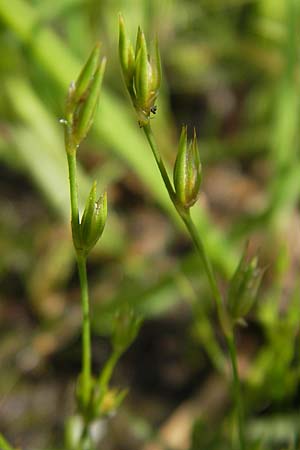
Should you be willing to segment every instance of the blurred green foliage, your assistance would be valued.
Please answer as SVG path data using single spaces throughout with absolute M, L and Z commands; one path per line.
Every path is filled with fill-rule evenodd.
M 187 373 L 197 373 L 197 387 L 214 370 L 227 373 L 222 344 L 215 329 L 209 291 L 199 268 L 198 260 L 169 202 L 159 175 L 126 97 L 117 57 L 117 15 L 122 11 L 132 38 L 139 23 L 150 36 L 158 34 L 163 68 L 163 85 L 158 103 L 158 112 L 152 123 L 170 168 L 174 162 L 179 131 L 183 123 L 197 127 L 203 171 L 203 192 L 193 214 L 223 284 L 227 284 L 236 266 L 245 240 L 251 237 L 250 249 L 259 247 L 266 274 L 255 311 L 249 319 L 248 327 L 240 330 L 240 358 L 243 369 L 248 422 L 247 434 L 255 449 L 299 449 L 299 267 L 300 263 L 299 224 L 300 161 L 299 156 L 299 45 L 300 3 L 296 0 L 0 0 L 0 118 L 0 255 L 1 298 L 0 305 L 0 432 L 5 431 L 14 444 L 23 448 L 56 449 L 62 433 L 62 420 L 72 409 L 71 395 L 65 394 L 65 407 L 59 409 L 61 390 L 71 385 L 78 367 L 80 317 L 78 288 L 70 234 L 67 171 L 63 145 L 62 112 L 68 83 L 75 77 L 95 42 L 100 39 L 108 63 L 100 105 L 92 132 L 80 150 L 80 196 L 82 207 L 93 178 L 99 180 L 99 191 L 108 187 L 109 218 L 101 243 L 95 250 L 89 267 L 93 310 L 96 364 L 103 365 L 116 311 L 125 303 L 133 304 L 149 325 L 152 343 L 162 338 L 153 324 L 164 320 L 177 326 L 173 344 L 183 341 L 190 350 L 180 355 Z M 140 448 L 142 440 L 151 440 L 157 433 L 155 427 L 171 414 L 175 406 L 194 393 L 193 375 L 186 375 L 185 396 L 174 388 L 172 401 L 162 394 L 166 406 L 154 415 L 146 387 L 144 397 L 138 393 L 146 383 L 135 365 L 128 369 L 125 354 L 123 372 L 119 373 L 120 383 L 131 390 L 127 401 L 128 418 L 125 424 L 129 448 Z M 197 420 L 191 440 L 193 449 L 228 449 L 231 426 L 230 406 L 224 414 L 218 415 L 208 433 L 209 416 Z M 105 448 L 121 448 L 125 433 L 116 433 L 114 443 L 107 438 Z M 140 357 L 138 339 L 130 358 Z M 137 420 L 129 418 L 139 410 L 144 412 Z M 140 382 L 127 372 L 139 373 Z M 147 333 L 141 329 L 141 343 Z M 137 426 L 144 418 L 145 428 Z M 142 354 L 145 359 L 156 356 Z

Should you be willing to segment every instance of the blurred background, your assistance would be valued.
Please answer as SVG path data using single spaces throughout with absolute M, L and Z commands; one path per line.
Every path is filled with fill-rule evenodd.
M 133 42 L 138 24 L 150 39 L 158 34 L 163 68 L 163 82 L 156 115 L 151 122 L 165 160 L 172 168 L 182 123 L 197 128 L 203 171 L 202 193 L 192 212 L 224 291 L 247 239 L 252 252 L 259 250 L 260 265 L 266 270 L 257 304 L 237 338 L 246 407 L 248 439 L 254 449 L 299 450 L 300 420 L 299 303 L 300 235 L 299 202 L 300 180 L 299 133 L 299 49 L 300 1 L 291 0 L 0 0 L 1 91 L 0 105 L 0 431 L 23 450 L 62 450 L 64 420 L 75 411 L 74 394 L 75 380 L 80 369 L 80 295 L 69 224 L 69 198 L 62 124 L 64 101 L 68 85 L 75 78 L 96 40 L 100 40 L 108 62 L 98 114 L 91 132 L 79 151 L 80 170 L 79 189 L 82 204 L 94 178 L 102 189 L 109 189 L 109 219 L 103 236 L 88 263 L 91 294 L 94 370 L 99 371 L 109 355 L 112 317 L 123 302 L 128 302 L 146 317 L 139 336 L 119 362 L 112 384 L 130 389 L 127 398 L 116 415 L 104 422 L 100 448 L 108 450 L 230 450 L 232 427 L 232 409 L 225 347 L 217 324 L 209 287 L 192 245 L 171 206 L 152 157 L 125 92 L 118 61 L 118 13 L 122 11 Z

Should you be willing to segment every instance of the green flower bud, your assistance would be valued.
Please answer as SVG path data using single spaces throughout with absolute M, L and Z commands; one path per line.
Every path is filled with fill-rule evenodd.
M 86 203 L 86 205 L 82 217 L 80 226 L 81 236 L 81 244 L 84 251 L 88 254 L 89 252 L 94 246 L 102 235 L 105 226 L 107 215 L 107 197 L 106 193 L 100 196 L 96 202 L 96 190 L 97 186 L 96 182 L 94 182 Z
M 104 72 L 106 64 L 106 58 L 103 58 L 101 64 L 97 68 L 93 77 L 90 83 L 85 99 L 79 103 L 75 110 L 74 115 L 73 129 L 75 144 L 79 145 L 81 141 L 85 138 L 93 122 L 100 94 Z M 75 90 L 76 93 L 76 87 Z
M 255 256 L 249 260 L 247 257 L 247 247 L 243 253 L 242 257 L 232 278 L 229 285 L 227 301 L 229 314 L 234 321 L 236 321 L 245 317 L 253 306 L 256 299 L 258 290 L 262 279 L 263 271 L 258 266 L 258 258 Z
M 183 127 L 180 138 L 177 157 L 175 163 L 173 175 L 174 184 L 177 200 L 185 208 L 190 208 L 197 200 L 199 193 L 202 178 L 201 171 L 201 167 L 196 132 L 194 128 L 194 136 L 191 142 L 188 145 L 187 138 L 187 127 Z
M 145 126 L 148 122 L 150 118 L 150 114 L 156 112 L 155 102 L 157 98 L 161 80 L 161 66 L 157 39 L 156 39 L 154 56 L 149 58 L 148 53 L 146 40 L 143 32 L 139 26 L 136 41 L 135 53 L 133 53 L 133 48 L 129 40 L 126 35 L 125 27 L 123 18 L 120 15 L 119 24 L 119 53 L 121 66 L 126 86 L 138 115 L 140 125 Z

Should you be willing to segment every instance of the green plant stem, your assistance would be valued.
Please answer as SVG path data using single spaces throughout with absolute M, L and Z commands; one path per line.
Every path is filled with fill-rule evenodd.
M 67 151 L 67 155 L 69 172 L 70 199 L 71 203 L 71 218 L 73 242 L 76 252 L 77 261 L 81 292 L 81 304 L 83 320 L 82 321 L 82 371 L 81 376 L 82 400 L 84 407 L 87 407 L 90 399 L 91 387 L 91 346 L 90 325 L 89 302 L 88 284 L 86 266 L 86 257 L 80 247 L 79 218 L 77 183 L 76 170 L 76 151 Z
M 77 252 L 78 241 L 77 237 L 79 234 L 79 214 L 78 199 L 77 184 L 76 161 L 76 151 L 69 152 L 67 151 L 68 166 L 69 172 L 69 185 L 70 191 L 71 213 L 71 221 L 73 241 L 76 252 Z
M 238 420 L 239 450 L 245 450 L 244 425 L 243 403 L 241 394 L 240 381 L 237 364 L 236 345 L 234 336 L 233 327 L 227 313 L 225 305 L 221 294 L 209 259 L 202 240 L 196 228 L 188 210 L 179 205 L 176 199 L 175 192 L 159 152 L 150 124 L 149 122 L 143 129 L 157 164 L 171 200 L 178 213 L 183 221 L 198 252 L 208 279 L 215 303 L 219 322 L 228 348 L 232 371 L 234 392 L 234 399 L 237 412 Z
M 240 450 L 245 450 L 246 447 L 245 442 L 244 417 L 244 413 L 243 400 L 241 392 L 240 378 L 239 377 L 237 361 L 236 346 L 233 332 L 230 337 L 227 338 L 227 344 L 229 351 L 231 361 L 233 377 L 233 382 L 234 396 L 236 411 L 238 422 L 238 437 L 240 448 Z
M 86 258 L 78 254 L 77 259 L 78 269 L 80 281 L 81 293 L 81 303 L 83 320 L 82 325 L 82 378 L 81 382 L 82 390 L 82 399 L 84 407 L 88 406 L 90 398 L 91 390 L 91 341 L 90 322 L 89 301 L 88 286 L 86 266 Z
M 189 211 L 179 212 L 179 213 L 190 235 L 199 254 L 205 270 L 213 295 L 215 301 L 218 318 L 225 336 L 230 336 L 231 332 L 231 328 L 230 324 L 220 291 L 219 290 L 215 276 L 209 259 L 202 240 L 199 235 L 190 215 Z
M 149 123 L 147 125 L 143 127 L 143 129 L 149 144 L 151 148 L 158 167 L 166 187 L 171 200 L 174 204 L 175 198 L 175 192 L 171 183 L 167 172 L 157 147 L 155 139 L 153 135 L 151 127 Z

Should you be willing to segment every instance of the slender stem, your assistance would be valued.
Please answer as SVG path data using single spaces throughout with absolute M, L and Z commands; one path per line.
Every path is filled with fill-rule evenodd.
M 143 129 L 147 139 L 150 146 L 160 172 L 166 187 L 171 200 L 174 204 L 175 198 L 175 193 L 167 172 L 164 164 L 160 155 L 150 124 L 145 125 Z
M 239 440 L 240 450 L 245 450 L 246 447 L 245 442 L 244 417 L 244 411 L 242 395 L 241 390 L 240 380 L 238 370 L 237 362 L 236 347 L 234 338 L 234 334 L 229 338 L 227 339 L 227 343 L 229 350 L 231 360 L 233 376 L 233 383 L 235 402 L 236 410 L 238 421 L 238 436 Z
M 82 399 L 84 406 L 88 405 L 90 399 L 91 387 L 91 347 L 90 324 L 89 301 L 88 286 L 86 266 L 86 259 L 84 256 L 78 255 L 77 258 L 78 269 L 80 281 L 81 291 L 81 303 L 83 319 L 82 324 L 82 385 Z
M 71 204 L 71 217 L 72 233 L 74 246 L 76 251 L 78 250 L 79 223 L 79 214 L 78 199 L 77 186 L 76 163 L 76 151 L 68 152 L 67 153 L 69 176 L 70 200 Z
M 90 399 L 91 385 L 91 344 L 90 327 L 89 304 L 88 284 L 86 266 L 86 257 L 81 249 L 80 240 L 80 230 L 77 186 L 76 165 L 76 151 L 67 151 L 69 174 L 70 197 L 71 205 L 71 217 L 73 241 L 76 252 L 77 261 L 81 292 L 81 304 L 83 320 L 82 321 L 82 378 L 81 382 L 82 390 L 82 401 L 85 408 L 88 404 Z
M 185 225 L 193 241 L 203 264 L 211 289 L 215 301 L 218 318 L 224 335 L 229 352 L 233 378 L 234 397 L 238 420 L 239 450 L 245 450 L 244 423 L 243 404 L 242 400 L 240 382 L 237 364 L 236 345 L 234 335 L 233 327 L 227 313 L 227 311 L 213 271 L 211 263 L 208 257 L 202 240 L 196 228 L 188 210 L 183 208 L 178 204 L 174 190 L 160 154 L 149 123 L 144 128 L 145 134 L 151 148 L 162 177 L 172 202 Z
M 190 216 L 189 212 L 184 213 L 179 213 L 188 230 L 191 237 L 197 249 L 205 270 L 213 295 L 216 305 L 217 312 L 218 316 L 224 335 L 226 336 L 230 335 L 231 331 L 229 320 L 227 314 L 220 291 L 219 290 L 215 276 L 209 259 L 202 240 Z
M 232 371 L 234 395 L 234 400 L 236 409 L 238 428 L 239 450 L 245 450 L 244 414 L 243 402 L 241 392 L 240 378 L 239 377 L 237 362 L 236 346 L 233 328 L 231 325 L 225 306 L 214 275 L 210 261 L 207 256 L 204 245 L 188 212 L 186 215 L 180 214 L 191 236 L 200 256 L 215 299 L 218 317 L 226 342 L 228 348 Z

